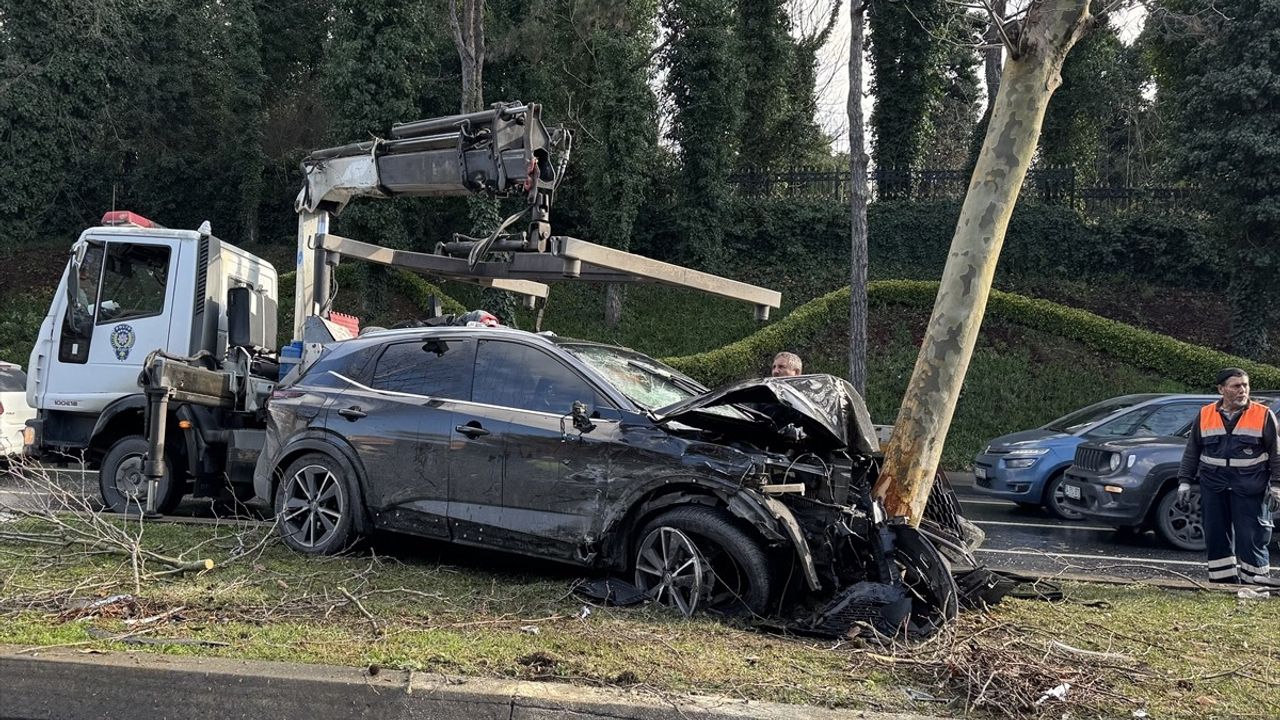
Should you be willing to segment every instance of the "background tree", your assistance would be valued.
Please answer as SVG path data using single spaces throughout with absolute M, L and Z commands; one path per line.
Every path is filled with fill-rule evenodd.
M 743 150 L 738 157 L 738 166 L 744 168 L 779 167 L 789 165 L 789 148 L 778 142 L 784 133 L 786 121 L 790 119 L 790 102 L 788 80 L 796 60 L 793 43 L 789 31 L 791 25 L 785 0 L 737 0 L 737 47 L 741 60 L 743 84 L 739 145 Z
M 964 13 L 957 13 L 945 27 L 947 41 L 944 45 L 940 65 L 942 88 L 929 112 L 931 129 L 920 157 L 920 166 L 936 168 L 962 168 L 968 163 L 972 140 L 980 110 L 979 101 L 981 93 L 978 75 L 980 60 L 978 46 L 980 23 L 974 18 Z
M 872 68 L 871 91 L 876 99 L 871 116 L 873 157 L 878 170 L 919 168 L 929 138 L 933 131 L 930 114 L 945 87 L 941 67 L 948 45 L 941 31 L 953 14 L 945 0 L 923 0 L 908 2 L 897 0 L 873 0 L 868 7 L 870 57 Z M 905 184 L 883 189 L 896 194 L 906 194 L 910 190 Z
M 1105 14 L 1099 16 L 1093 27 L 1072 52 L 1062 68 L 1062 85 L 1054 94 L 1046 113 L 1040 145 L 1040 160 L 1044 165 L 1075 168 L 1077 183 L 1092 185 L 1099 182 L 1101 160 L 1110 139 L 1117 129 L 1122 133 L 1129 114 L 1141 101 L 1140 81 L 1131 70 L 1132 53 L 1127 53 L 1110 18 Z
M 863 64 L 866 3 L 862 0 L 851 0 L 850 7 L 851 24 L 849 62 L 849 87 L 847 99 L 847 113 L 849 122 L 850 200 L 851 219 L 850 232 L 850 301 L 849 380 L 860 394 L 865 394 L 866 375 L 867 327 L 868 302 L 867 297 L 868 242 L 867 204 L 868 194 L 866 145 L 862 105 L 863 95 Z
M 0 182 L 6 190 L 0 194 L 0 248 L 34 241 L 52 229 L 70 229 L 101 216 L 104 201 L 110 201 L 110 178 L 118 173 L 119 160 L 104 147 L 115 133 L 114 91 L 134 66 L 127 49 L 139 39 L 140 31 L 124 3 L 106 1 L 90 5 L 69 0 L 4 0 L 0 5 Z
M 262 167 L 260 131 L 262 75 L 256 19 L 247 0 L 231 0 L 211 6 L 166 0 L 138 2 L 67 3 L 62 7 L 8 0 L 0 8 L 0 66 L 0 135 L 3 139 L 3 177 L 8 185 L 0 206 L 1 231 L 19 241 L 38 240 L 54 234 L 72 234 L 97 220 L 105 210 L 126 205 L 172 227 L 194 227 L 207 218 L 224 238 L 252 239 L 256 231 Z
M 299 162 L 307 150 L 322 147 L 328 135 L 328 105 L 325 101 L 320 72 L 323 64 L 334 0 L 299 0 L 286 4 L 264 0 L 255 0 L 254 10 L 259 30 L 259 52 L 265 81 L 262 87 L 262 150 L 264 169 L 258 209 L 259 236 L 265 240 L 286 243 L 295 241 L 296 221 L 292 203 L 301 185 Z
M 965 168 L 971 171 L 981 149 L 1000 86 L 1005 48 L 1003 29 L 1001 24 L 1006 13 L 1006 0 L 991 0 L 985 4 L 986 15 L 982 22 L 982 56 L 983 76 L 986 88 L 985 101 L 981 115 L 971 137 L 969 158 Z
M 809 22 L 792 23 L 793 44 L 791 66 L 787 74 L 788 104 L 787 114 L 782 123 L 779 144 L 789 149 L 791 165 L 806 165 L 823 164 L 832 161 L 831 140 L 817 123 L 819 83 L 817 52 L 827 43 L 835 29 L 843 6 L 843 0 L 816 2 L 792 3 L 789 15 L 802 14 Z M 800 14 L 798 6 L 805 10 Z
M 743 77 L 734 31 L 736 21 L 731 0 L 683 0 L 668 2 L 662 16 L 669 36 L 664 54 L 668 74 L 665 86 L 672 103 L 671 127 L 668 136 L 677 146 L 680 163 L 678 232 L 682 239 L 681 259 L 697 267 L 713 267 L 722 259 L 724 231 L 730 200 L 728 178 L 736 159 L 743 93 Z
M 1280 83 L 1277 79 L 1280 57 L 1280 0 L 1221 0 L 1210 6 L 1191 0 L 1159 0 L 1152 5 L 1146 31 L 1156 71 L 1159 98 L 1172 136 L 1168 146 L 1182 175 L 1200 181 L 1223 230 L 1230 239 L 1232 278 L 1228 290 L 1231 301 L 1231 330 L 1233 351 L 1251 358 L 1264 357 L 1270 345 L 1265 321 L 1271 309 L 1280 259 L 1276 244 L 1280 236 L 1280 109 Z
M 438 30 L 448 23 L 437 4 L 426 0 L 336 0 L 332 36 L 328 44 L 321 83 L 329 113 L 329 144 L 344 144 L 387 135 L 393 123 L 456 112 L 457 94 L 448 107 L 424 107 L 426 81 L 440 65 L 442 57 L 453 55 L 449 40 Z M 397 248 L 420 249 L 424 242 L 422 225 L 430 217 L 428 200 L 405 200 L 393 202 L 354 202 L 344 211 L 339 220 L 342 234 Z M 364 291 L 359 293 L 360 313 L 367 314 L 387 305 L 385 268 L 360 262 L 356 273 Z
M 656 34 L 657 4 L 654 0 L 629 0 L 615 5 L 621 14 L 616 23 L 596 26 L 591 36 L 594 62 L 583 131 L 578 134 L 583 181 L 580 191 L 587 210 L 587 223 L 592 241 L 629 251 L 638 214 L 645 202 L 651 179 L 657 143 L 657 100 L 650 86 L 649 61 Z M 606 295 L 605 320 L 608 327 L 616 327 L 622 317 L 624 285 L 609 284 Z

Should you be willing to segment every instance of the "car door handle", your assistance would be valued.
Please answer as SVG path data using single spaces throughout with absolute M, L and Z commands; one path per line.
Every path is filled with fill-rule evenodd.
M 344 408 L 337 411 L 340 416 L 352 421 L 362 418 L 367 417 L 367 413 L 363 411 L 357 406 L 353 406 L 348 408 Z
M 491 432 L 477 425 L 460 425 L 455 427 L 456 431 L 473 439 L 475 438 L 489 435 Z

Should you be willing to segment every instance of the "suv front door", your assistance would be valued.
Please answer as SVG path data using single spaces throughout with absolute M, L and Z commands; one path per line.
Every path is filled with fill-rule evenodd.
M 580 441 L 570 419 L 573 401 L 584 402 L 590 416 L 604 402 L 590 383 L 570 366 L 543 349 L 517 342 L 481 339 L 477 348 L 472 414 L 458 416 L 460 430 L 473 424 L 494 433 L 469 439 L 455 435 L 454 444 L 466 443 L 471 451 L 456 456 L 450 472 L 450 520 L 455 538 L 470 542 L 483 535 L 487 544 L 535 555 L 579 562 L 586 561 L 582 549 L 593 542 L 608 480 L 606 446 L 618 427 L 617 420 L 594 419 L 597 428 L 587 435 L 593 442 Z M 583 454 L 599 455 L 598 472 L 572 473 L 567 469 L 582 467 Z

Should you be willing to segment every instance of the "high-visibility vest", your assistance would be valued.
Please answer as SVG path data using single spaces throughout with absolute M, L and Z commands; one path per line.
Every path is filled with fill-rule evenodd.
M 1228 433 L 1216 401 L 1202 408 L 1199 415 L 1199 430 L 1201 438 L 1201 451 L 1199 459 L 1199 472 L 1201 483 L 1211 490 L 1231 489 L 1246 494 L 1262 493 L 1268 483 L 1270 457 L 1262 440 L 1268 414 L 1266 406 L 1252 401 L 1243 411 L 1233 428 Z

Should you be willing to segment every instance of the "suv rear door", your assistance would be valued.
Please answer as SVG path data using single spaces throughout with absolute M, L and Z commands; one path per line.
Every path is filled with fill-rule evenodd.
M 458 402 L 467 398 L 471 393 L 474 341 L 466 338 L 436 336 L 399 339 L 386 343 L 376 358 L 365 384 L 351 383 L 330 407 L 326 426 L 349 441 L 365 467 L 366 481 L 364 490 L 366 505 L 380 526 L 441 538 L 449 537 L 446 514 L 451 433 Z

